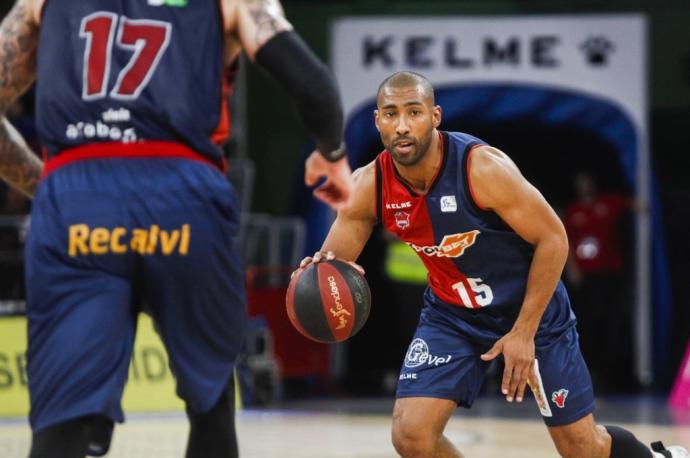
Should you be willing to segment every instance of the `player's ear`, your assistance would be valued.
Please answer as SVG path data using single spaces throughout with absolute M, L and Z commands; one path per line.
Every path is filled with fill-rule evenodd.
M 377 110 L 374 110 L 374 117 L 375 125 L 378 131 L 380 132 L 379 121 L 379 110 L 375 109 Z
M 437 105 L 436 104 L 433 108 L 432 113 L 432 123 L 434 128 L 438 128 L 440 126 L 442 118 L 442 110 L 441 106 Z

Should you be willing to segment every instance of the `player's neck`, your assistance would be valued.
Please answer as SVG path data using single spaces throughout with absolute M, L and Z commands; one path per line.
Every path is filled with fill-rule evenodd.
M 432 139 L 426 154 L 419 162 L 413 165 L 407 166 L 396 163 L 394 164 L 400 176 L 418 193 L 423 194 L 428 190 L 436 176 L 442 161 L 440 137 L 438 131 L 434 129 L 432 135 Z

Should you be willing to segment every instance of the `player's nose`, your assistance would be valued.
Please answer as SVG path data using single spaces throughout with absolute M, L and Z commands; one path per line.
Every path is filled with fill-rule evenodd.
M 401 136 L 403 136 L 410 132 L 409 126 L 404 116 L 400 116 L 398 119 L 398 122 L 396 126 L 396 133 Z

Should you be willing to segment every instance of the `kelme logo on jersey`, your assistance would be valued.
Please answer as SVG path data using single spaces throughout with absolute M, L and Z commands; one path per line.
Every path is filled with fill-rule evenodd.
M 446 235 L 438 246 L 419 246 L 413 243 L 409 242 L 408 243 L 416 252 L 420 252 L 428 256 L 447 257 L 453 258 L 458 257 L 464 254 L 465 250 L 472 246 L 475 242 L 477 237 L 480 233 L 477 229 L 469 232 Z
M 160 6 L 179 7 L 183 7 L 187 6 L 188 0 L 147 0 L 148 5 L 153 6 Z

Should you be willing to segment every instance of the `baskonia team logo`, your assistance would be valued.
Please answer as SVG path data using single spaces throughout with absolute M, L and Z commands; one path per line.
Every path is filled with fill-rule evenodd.
M 566 399 L 568 395 L 569 391 L 566 389 L 561 389 L 552 393 L 552 400 L 556 405 L 556 406 L 560 408 L 564 408 Z
M 410 223 L 410 214 L 406 212 L 402 211 L 397 211 L 394 215 L 396 223 L 396 226 L 403 230 L 407 229 L 409 227 Z

